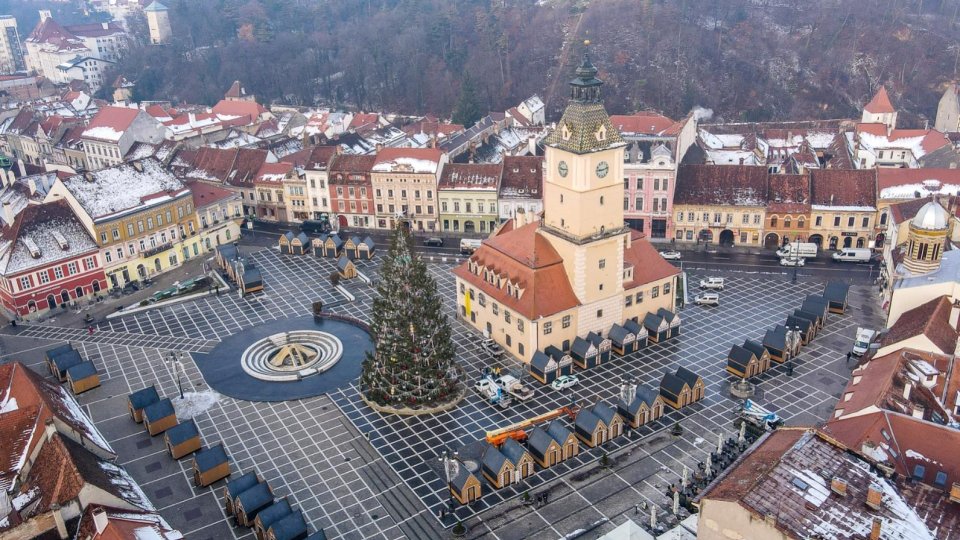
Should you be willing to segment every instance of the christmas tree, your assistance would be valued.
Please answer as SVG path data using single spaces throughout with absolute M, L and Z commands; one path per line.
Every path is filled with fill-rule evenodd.
M 374 301 L 370 328 L 375 344 L 374 352 L 366 354 L 361 377 L 362 391 L 367 399 L 382 406 L 402 408 L 432 407 L 451 401 L 459 396 L 457 370 L 454 361 L 454 348 L 446 315 L 441 311 L 441 302 L 435 281 L 429 276 L 426 266 L 413 251 L 412 237 L 405 222 L 400 220 L 393 232 L 389 252 L 380 269 L 381 278 L 377 286 L 378 296 Z

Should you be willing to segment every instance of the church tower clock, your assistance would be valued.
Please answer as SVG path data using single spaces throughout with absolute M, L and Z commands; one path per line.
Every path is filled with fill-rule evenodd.
M 546 140 L 544 199 L 544 215 L 541 231 L 563 258 L 565 270 L 575 293 L 583 306 L 584 312 L 579 317 L 583 330 L 607 329 L 612 323 L 622 323 L 623 303 L 623 251 L 630 234 L 624 223 L 622 201 L 623 160 L 625 143 L 617 129 L 612 125 L 601 101 L 602 81 L 597 78 L 597 70 L 586 53 L 570 84 L 570 101 L 554 131 Z

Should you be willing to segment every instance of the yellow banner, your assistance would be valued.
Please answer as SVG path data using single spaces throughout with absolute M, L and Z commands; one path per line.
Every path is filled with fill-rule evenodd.
M 470 294 L 468 289 L 464 294 L 464 304 L 467 317 L 471 315 L 471 307 Z

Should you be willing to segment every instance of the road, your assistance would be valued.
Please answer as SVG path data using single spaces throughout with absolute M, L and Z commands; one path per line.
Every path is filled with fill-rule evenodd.
M 771 277 L 792 278 L 794 268 L 781 266 L 778 258 L 773 252 L 756 254 L 728 248 L 721 248 L 716 252 L 707 252 L 703 250 L 684 250 L 680 261 L 670 261 L 685 271 L 755 274 L 767 275 Z M 816 259 L 807 259 L 805 266 L 797 270 L 798 278 L 813 277 L 820 279 L 837 279 L 864 284 L 871 283 L 878 275 L 878 268 L 876 264 L 837 263 L 831 260 L 827 252 L 822 252 Z M 296 225 L 257 222 L 253 232 L 243 230 L 242 245 L 274 246 L 280 234 L 292 228 L 296 231 Z M 419 253 L 435 257 L 460 258 L 459 236 L 443 235 L 444 247 L 423 246 L 422 242 L 430 233 L 417 233 L 415 250 Z M 370 236 L 382 250 L 389 245 L 390 231 L 356 230 L 356 234 L 363 237 Z
M 709 271 L 765 274 L 792 277 L 794 271 L 793 267 L 784 267 L 779 264 L 779 258 L 773 252 L 758 254 L 729 251 L 713 253 L 701 251 L 683 251 L 681 261 L 670 261 L 686 271 Z M 814 259 L 808 259 L 803 267 L 799 268 L 797 272 L 799 278 L 807 276 L 823 279 L 839 279 L 861 283 L 871 283 L 878 275 L 877 263 L 863 264 L 834 262 L 825 251 Z

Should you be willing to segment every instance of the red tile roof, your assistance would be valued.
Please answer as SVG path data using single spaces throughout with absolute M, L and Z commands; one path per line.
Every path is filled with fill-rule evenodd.
M 852 450 L 863 453 L 876 462 L 890 465 L 901 475 L 910 476 L 914 471 L 914 465 L 923 465 L 926 470 L 924 483 L 932 485 L 936 472 L 942 471 L 947 474 L 947 489 L 955 482 L 960 482 L 960 460 L 956 459 L 956 449 L 960 447 L 960 430 L 887 410 L 874 412 L 849 418 L 829 420 L 822 430 Z
M 439 183 L 439 189 L 456 189 L 460 188 L 471 189 L 497 189 L 501 175 L 502 164 L 445 164 Z
M 309 170 L 327 170 L 334 157 L 337 153 L 338 147 L 334 146 L 315 146 L 310 151 L 309 157 L 305 162 L 304 167 Z
M 624 264 L 633 266 L 633 279 L 623 284 L 624 289 L 630 289 L 657 281 L 679 274 L 679 269 L 661 257 L 654 246 L 637 231 L 631 231 L 632 238 L 630 247 L 624 250 Z
M 432 162 L 439 167 L 439 163 L 443 156 L 443 152 L 435 148 L 398 148 L 388 147 L 380 150 L 375 157 L 374 168 L 381 164 L 386 165 L 399 160 L 409 159 L 427 162 Z
M 543 158 L 536 156 L 504 156 L 500 186 L 500 196 L 504 198 L 519 198 L 542 199 L 543 185 Z
M 369 126 L 374 124 L 378 124 L 379 118 L 379 114 L 375 113 L 356 113 L 351 120 L 348 129 L 358 129 Z
M 878 186 L 880 190 L 901 185 L 912 184 L 919 184 L 926 180 L 937 180 L 944 184 L 951 184 L 960 185 L 960 169 L 938 169 L 916 168 L 880 168 L 878 171 Z
M 369 182 L 369 175 L 376 160 L 376 156 L 370 155 L 361 155 L 339 154 L 332 158 L 328 167 L 331 183 L 334 183 L 335 179 L 334 173 L 343 173 L 347 179 L 351 173 L 356 174 L 363 174 Z
M 118 132 L 123 132 L 127 130 L 134 121 L 140 111 L 138 109 L 122 107 L 110 107 L 101 108 L 85 128 L 85 138 L 99 138 L 92 134 L 87 134 L 90 130 L 100 127 L 108 127 Z M 117 142 L 113 139 L 106 139 L 112 142 Z
M 180 532 L 174 529 L 157 513 L 118 509 L 97 505 L 88 505 L 80 520 L 75 538 L 81 539 L 98 540 L 180 540 L 184 537 Z M 93 513 L 103 510 L 106 514 L 107 524 L 103 532 L 98 532 Z
M 454 274 L 472 285 L 495 301 L 531 320 L 547 317 L 578 306 L 579 302 L 570 285 L 560 256 L 545 237 L 539 232 L 537 223 L 533 223 L 500 234 L 484 242 L 478 250 L 465 262 L 454 269 Z M 506 284 L 501 288 L 470 272 L 470 261 L 505 277 L 524 291 L 519 299 L 509 294 Z
M 811 171 L 811 203 L 815 205 L 875 207 L 877 192 L 877 169 L 857 170 L 824 169 Z
M 734 165 L 683 165 L 678 169 L 674 203 L 679 204 L 747 206 L 764 206 L 767 200 L 767 171 L 765 167 Z
M 212 108 L 213 112 L 220 115 L 229 116 L 248 117 L 250 122 L 255 122 L 259 119 L 261 115 L 267 112 L 263 106 L 253 101 L 243 101 L 221 100 Z
M 235 192 L 221 187 L 212 185 L 204 182 L 193 181 L 186 183 L 192 194 L 194 207 L 200 209 L 217 202 L 235 196 Z
M 806 431 L 798 429 L 782 429 L 774 432 L 751 449 L 742 461 L 726 471 L 725 475 L 700 497 L 707 499 L 734 501 L 738 501 L 752 491 L 758 483 L 762 482 L 773 469 L 778 466 L 782 457 L 803 437 Z
M 772 212 L 795 213 L 810 212 L 810 184 L 809 175 L 805 174 L 790 175 L 786 174 L 770 174 L 768 178 L 767 210 Z
M 277 183 L 282 182 L 283 178 L 293 170 L 293 166 L 291 163 L 283 162 L 276 163 L 264 163 L 260 168 L 255 179 L 255 183 Z
M 901 224 L 915 217 L 918 211 L 931 200 L 925 197 L 892 204 L 889 207 L 891 217 L 894 223 Z
M 881 341 L 881 347 L 886 347 L 923 334 L 928 339 L 945 354 L 953 354 L 956 349 L 958 337 L 958 331 L 950 325 L 950 318 L 952 306 L 948 296 L 945 295 L 927 302 L 903 313 L 883 337 Z
M 658 135 L 662 134 L 669 129 L 675 124 L 674 120 L 652 111 L 641 111 L 630 115 L 611 115 L 610 120 L 613 126 L 619 130 L 621 134 L 635 134 Z
M 246 95 L 246 91 L 238 80 L 234 81 L 228 90 L 225 94 L 225 98 L 240 98 Z
M 864 106 L 864 110 L 874 114 L 891 113 L 896 112 L 891 102 L 887 92 L 884 86 L 881 86 L 870 102 L 869 102 Z

